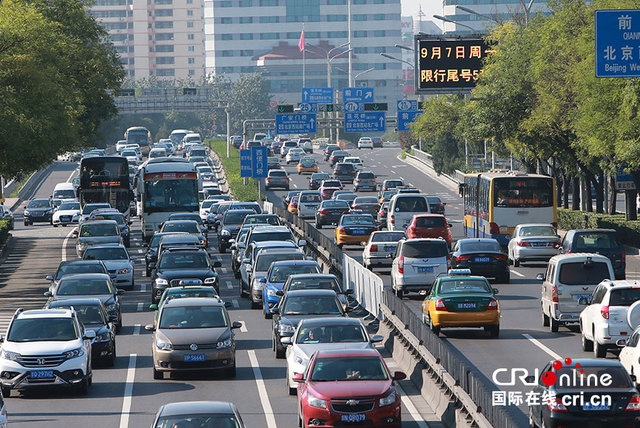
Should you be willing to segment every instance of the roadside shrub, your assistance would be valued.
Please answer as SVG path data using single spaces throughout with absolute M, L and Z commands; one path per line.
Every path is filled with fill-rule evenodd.
M 640 220 L 634 221 L 629 221 L 625 220 L 625 216 L 621 214 L 617 215 L 611 215 L 569 210 L 568 209 L 558 208 L 558 227 L 563 230 L 576 229 L 584 229 L 601 228 L 614 229 L 618 231 L 618 235 L 624 244 L 636 247 L 640 247 Z

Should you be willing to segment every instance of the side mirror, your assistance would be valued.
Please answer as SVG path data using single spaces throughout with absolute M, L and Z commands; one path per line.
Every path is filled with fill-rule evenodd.
M 286 345 L 290 345 L 294 342 L 292 342 L 292 337 L 285 337 L 281 338 L 281 344 Z
M 625 347 L 628 343 L 628 339 L 619 339 L 616 341 L 616 345 L 619 347 Z
M 499 291 L 497 288 L 493 288 L 493 292 L 495 296 L 496 295 L 500 292 Z
M 120 295 L 124 294 L 125 290 L 121 289 L 117 288 L 119 289 L 116 289 L 116 293 L 114 294 L 119 295 Z
M 236 240 L 235 239 L 231 239 L 227 242 L 229 242 L 229 244 L 235 244 L 236 242 Z
M 271 312 L 274 314 L 279 314 L 280 312 L 279 313 L 279 308 L 275 308 L 271 309 Z
M 52 297 L 52 295 L 53 295 L 51 291 L 47 291 L 43 293 L 45 297 Z
M 536 279 L 539 281 L 544 281 L 545 279 L 545 274 L 543 273 L 539 273 L 538 275 L 537 273 Z
M 150 306 L 149 304 L 149 309 L 154 311 L 157 310 L 158 310 L 158 305 L 156 304 L 151 304 Z
M 381 335 L 377 334 L 370 338 L 370 342 L 373 343 L 378 343 L 383 341 L 384 339 L 385 338 Z
M 47 275 L 45 278 L 45 280 L 52 281 L 54 281 L 54 277 L 51 275 Z
M 147 324 L 149 325 L 145 325 L 145 327 L 144 327 L 146 331 L 155 331 L 155 326 L 152 324 Z
M 585 305 L 585 306 L 590 304 L 589 300 L 590 300 L 589 298 L 585 297 L 581 297 L 580 299 L 579 297 L 578 304 L 581 305 Z
M 95 338 L 96 336 L 96 332 L 92 330 L 86 330 L 83 338 L 87 340 L 90 340 Z
M 222 263 L 218 260 L 217 260 L 213 262 L 213 267 L 221 267 L 222 265 Z
M 238 321 L 234 321 L 232 324 L 231 328 L 234 329 L 238 329 L 242 328 L 243 324 L 242 323 Z
M 298 241 L 298 245 L 301 247 L 303 247 L 307 245 L 307 241 L 302 239 Z
M 266 284 L 267 280 L 266 282 L 266 277 L 261 277 L 260 279 L 259 277 L 259 282 L 262 283 Z
M 395 381 L 406 379 L 406 377 L 407 377 L 405 373 L 401 371 L 395 371 L 393 376 L 393 380 L 397 380 Z
M 453 227 L 453 224 L 449 223 L 448 222 L 448 227 Z
M 231 308 L 233 306 L 232 302 L 228 301 L 226 301 L 225 304 L 224 304 L 226 308 Z
M 130 220 L 126 223 L 129 225 L 132 225 L 133 223 L 134 222 Z
M 294 374 L 293 378 L 291 379 L 295 382 L 300 383 L 305 381 L 304 376 L 302 373 L 296 373 L 298 374 Z
M 276 295 L 280 297 L 284 296 L 284 291 L 282 290 L 277 290 L 276 293 Z

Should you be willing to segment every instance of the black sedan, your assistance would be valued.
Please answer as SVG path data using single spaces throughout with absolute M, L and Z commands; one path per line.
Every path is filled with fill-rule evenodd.
M 494 278 L 501 283 L 508 283 L 510 280 L 510 273 L 507 256 L 504 254 L 500 245 L 495 239 L 483 238 L 471 238 L 458 240 L 453 249 L 451 256 L 451 268 L 465 268 L 470 269 L 473 275 L 477 275 Z
M 320 229 L 325 225 L 330 225 L 338 223 L 342 215 L 349 211 L 350 206 L 347 201 L 337 200 L 323 200 L 315 214 L 315 224 L 316 228 Z
M 186 232 L 155 232 L 148 246 L 145 254 L 146 274 L 147 277 L 150 277 L 151 272 L 154 267 L 157 260 L 158 253 L 158 249 L 160 241 L 163 236 L 180 234 L 185 235 L 189 234 Z
M 246 217 L 255 213 L 255 211 L 248 209 L 231 209 L 226 212 L 219 225 L 217 234 L 218 240 L 218 251 L 221 253 L 225 253 L 227 249 L 231 245 L 229 241 L 236 238 L 241 227 Z
M 35 222 L 46 222 L 52 224 L 52 217 L 54 209 L 54 206 L 51 200 L 47 199 L 31 199 L 24 208 L 23 216 L 24 218 L 24 225 L 27 226 L 31 225 Z
M 273 347 L 277 358 L 284 358 L 285 354 L 285 347 L 281 342 L 282 337 L 292 337 L 298 324 L 302 319 L 333 316 L 338 317 L 348 316 L 346 311 L 345 311 L 335 291 L 329 290 L 312 289 L 310 290 L 297 290 L 289 291 L 282 299 L 278 307 L 272 309 L 273 317 Z
M 312 173 L 312 174 L 309 180 L 309 190 L 318 190 L 321 185 L 323 180 L 327 180 L 330 179 L 330 175 L 327 173 Z
M 152 428 L 176 427 L 203 427 L 207 426 L 218 427 L 223 427 L 246 428 L 237 409 L 233 403 L 210 401 L 193 401 L 191 402 L 176 402 L 163 405 L 159 410 L 153 423 Z

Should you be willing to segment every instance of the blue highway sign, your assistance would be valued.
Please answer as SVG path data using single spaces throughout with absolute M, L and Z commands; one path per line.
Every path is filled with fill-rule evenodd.
M 386 125 L 386 112 L 382 111 L 366 112 L 355 113 L 345 112 L 344 125 L 345 123 L 345 132 L 384 132 Z
M 302 88 L 302 103 L 312 103 L 333 104 L 333 88 Z
M 240 150 L 240 167 L 241 177 L 252 177 L 252 161 L 251 150 L 245 149 Z
M 364 107 L 364 103 L 355 102 L 353 101 L 349 101 L 344 104 L 343 109 L 346 112 L 354 112 L 363 111 Z
M 374 88 L 343 88 L 343 103 L 354 102 L 374 102 Z
M 267 163 L 267 147 L 263 146 L 255 146 L 251 148 L 251 172 L 253 178 L 263 178 L 267 177 L 268 170 Z
M 300 112 L 307 113 L 313 113 L 317 112 L 317 103 L 309 103 L 303 102 L 305 103 L 298 103 L 297 105 L 300 110 Z
M 397 127 L 398 131 L 410 131 L 410 123 L 414 122 L 415 118 L 423 112 L 419 111 L 399 111 L 398 116 Z
M 276 134 L 299 134 L 316 133 L 317 127 L 316 113 L 294 113 L 292 114 L 276 114 Z
M 416 100 L 399 100 L 397 103 L 397 108 L 398 112 L 405 111 L 417 111 L 418 109 L 418 101 Z
M 596 77 L 640 77 L 640 9 L 621 9 L 617 10 L 595 10 L 595 55 Z

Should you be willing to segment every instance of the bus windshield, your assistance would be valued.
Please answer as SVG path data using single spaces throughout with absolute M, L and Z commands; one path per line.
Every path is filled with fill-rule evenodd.
M 177 179 L 175 180 L 146 180 L 144 184 L 145 188 L 144 209 L 146 213 L 157 212 L 197 211 L 199 207 L 197 180 Z
M 132 193 L 130 189 L 129 178 L 129 169 L 128 162 L 125 158 L 119 157 L 94 157 L 82 159 L 80 167 L 80 177 L 79 196 L 81 204 L 85 205 L 91 203 L 107 203 L 124 213 L 129 209 Z
M 142 129 L 128 130 L 126 136 L 128 144 L 136 143 L 142 146 L 148 146 L 149 131 L 143 127 Z
M 550 207 L 553 203 L 553 181 L 550 179 L 538 178 L 506 177 L 504 178 L 496 178 L 494 181 L 494 206 L 499 207 Z

